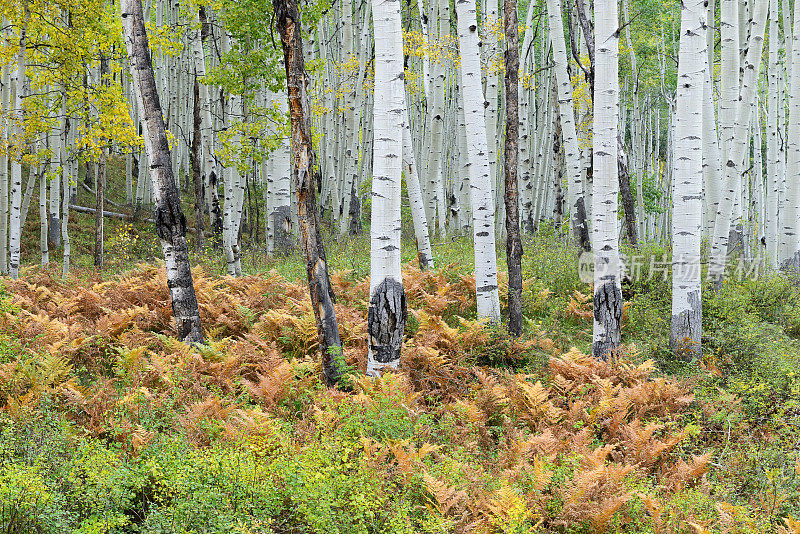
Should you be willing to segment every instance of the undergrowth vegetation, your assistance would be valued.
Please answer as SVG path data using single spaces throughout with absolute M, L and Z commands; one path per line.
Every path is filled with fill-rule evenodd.
M 32 269 L 20 280 L 3 280 L 0 312 L 0 528 L 6 532 L 345 533 L 708 533 L 799 532 L 800 502 L 800 290 L 796 281 L 781 276 L 731 283 L 704 301 L 707 351 L 702 361 L 680 365 L 667 353 L 670 282 L 650 276 L 632 281 L 623 326 L 625 350 L 609 362 L 596 361 L 585 354 L 591 340 L 591 288 L 578 280 L 574 248 L 546 229 L 526 242 L 524 306 L 528 324 L 521 340 L 475 321 L 474 283 L 465 239 L 437 246 L 438 269 L 423 273 L 408 262 L 403 271 L 410 313 L 400 372 L 377 379 L 364 379 L 368 288 L 363 249 L 356 238 L 329 254 L 343 269 L 332 276 L 348 372 L 339 391 L 321 385 L 315 325 L 298 258 L 249 266 L 251 275 L 236 279 L 219 276 L 215 264 L 203 262 L 193 273 L 208 345 L 194 348 L 176 342 L 163 266 L 145 264 L 104 278 L 84 271 L 64 282 L 52 271 Z

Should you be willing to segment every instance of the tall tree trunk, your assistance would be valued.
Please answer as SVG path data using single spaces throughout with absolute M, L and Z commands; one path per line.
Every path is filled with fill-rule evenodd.
M 311 135 L 309 102 L 306 90 L 307 81 L 304 63 L 300 14 L 295 0 L 273 0 L 276 22 L 282 40 L 286 72 L 292 137 L 293 179 L 298 198 L 298 223 L 301 235 L 304 259 L 306 264 L 310 295 L 315 316 L 322 357 L 324 378 L 329 387 L 339 380 L 343 363 L 343 354 L 334 307 L 334 295 L 330 283 L 324 246 L 321 236 L 315 196 L 313 171 L 316 161 Z
M 180 197 L 173 174 L 169 149 L 160 102 L 156 86 L 142 10 L 141 0 L 121 0 L 121 12 L 125 41 L 132 78 L 138 102 L 143 115 L 145 148 L 149 158 L 155 207 L 154 212 L 156 230 L 161 242 L 167 273 L 167 283 L 171 293 L 173 312 L 179 339 L 185 342 L 203 343 L 203 335 L 199 310 L 190 269 L 186 239 L 186 219 L 181 209 Z
M 427 221 L 424 204 L 411 136 L 411 131 L 407 105 L 404 108 L 403 145 L 403 161 L 406 182 L 417 244 L 419 266 L 423 270 L 434 267 L 430 238 L 429 226 Z
M 672 314 L 670 344 L 673 350 L 682 358 L 691 358 L 701 354 L 702 315 L 701 298 L 701 266 L 700 261 L 702 228 L 703 137 L 704 133 L 702 101 L 707 58 L 706 51 L 706 19 L 705 0 L 686 0 L 682 7 L 678 73 L 676 96 L 676 120 L 673 140 L 675 188 L 672 223 L 672 275 Z
M 725 179 L 722 196 L 715 219 L 715 225 L 709 261 L 708 278 L 718 289 L 723 280 L 729 241 L 729 235 L 736 194 L 740 195 L 740 185 L 745 169 L 743 169 L 746 150 L 749 144 L 748 128 L 752 111 L 751 107 L 755 98 L 761 60 L 763 41 L 768 5 L 768 0 L 758 0 L 754 8 L 752 27 L 748 47 L 743 66 L 743 74 L 741 86 L 741 94 L 736 102 L 732 134 L 729 138 L 729 146 L 725 153 Z
M 594 219 L 592 227 L 594 259 L 594 298 L 593 353 L 596 358 L 604 358 L 619 345 L 621 336 L 620 325 L 623 307 L 620 279 L 621 272 L 617 237 L 618 183 L 617 153 L 619 112 L 618 47 L 618 8 L 616 0 L 595 0 L 594 8 L 595 22 L 595 56 L 593 154 L 593 203 L 592 210 Z
M 581 217 L 581 210 L 578 203 L 583 203 L 583 180 L 581 174 L 581 165 L 577 134 L 575 125 L 571 82 L 568 70 L 568 59 L 564 38 L 561 5 L 561 0 L 548 0 L 547 4 L 548 14 L 548 24 L 553 45 L 553 59 L 555 66 L 555 74 L 558 93 L 558 108 L 564 151 L 564 155 L 567 171 L 567 196 L 572 230 L 576 238 L 580 241 L 582 235 L 587 231 L 585 216 Z
M 461 84 L 463 91 L 467 148 L 470 165 L 470 194 L 472 209 L 475 255 L 475 273 L 478 317 L 499 325 L 500 311 L 497 276 L 495 235 L 494 204 L 487 143 L 487 132 L 484 111 L 486 105 L 481 84 L 480 43 L 477 24 L 475 0 L 456 0 L 461 68 Z
M 383 368 L 398 369 L 407 314 L 406 300 L 401 273 L 401 208 L 402 136 L 397 136 L 398 130 L 404 130 L 405 96 L 402 53 L 403 49 L 400 0 L 373 0 L 372 10 L 374 32 L 382 37 L 375 40 L 375 93 L 373 119 L 374 145 L 371 225 L 370 300 L 368 314 L 369 351 L 367 365 L 367 375 L 378 376 Z
M 623 209 L 625 217 L 625 226 L 629 244 L 634 247 L 638 246 L 638 230 L 635 203 L 630 186 L 630 178 L 628 170 L 628 160 L 622 140 L 621 134 L 618 134 L 618 141 L 617 164 L 620 195 L 623 205 Z
M 1 150 L 0 155 L 0 274 L 4 275 L 8 274 L 8 230 L 9 208 L 9 159 L 7 150 Z M 0 91 L 0 109 L 9 109 L 11 101 L 11 78 L 10 73 L 11 65 L 3 65 L 2 70 L 2 87 Z M 10 116 L 4 113 L 0 117 L 0 142 L 3 148 L 7 149 L 9 142 Z M 6 28 L 4 38 L 10 33 L 8 22 L 3 18 L 3 24 Z
M 195 70 L 193 89 L 193 133 L 191 149 L 192 156 L 191 162 L 195 201 L 195 225 L 197 231 L 195 235 L 195 245 L 197 252 L 202 251 L 204 244 L 204 205 L 205 207 L 203 175 L 201 170 L 202 162 L 202 129 L 200 91 L 200 84 L 197 71 Z
M 522 281 L 521 261 L 523 253 L 519 223 L 518 188 L 517 174 L 519 129 L 518 78 L 519 66 L 517 0 L 504 0 L 504 22 L 506 42 L 505 57 L 506 122 L 504 155 L 505 159 L 505 213 L 507 238 L 506 249 L 509 278 L 508 284 L 509 332 L 516 337 L 522 333 Z
M 21 142 L 18 148 L 19 153 L 12 158 L 11 165 L 10 203 L 9 250 L 9 273 L 12 278 L 18 278 L 20 265 L 20 253 L 22 224 L 21 220 L 22 200 L 22 155 L 25 149 Z M 23 1 L 23 18 L 20 28 L 19 47 L 15 80 L 15 94 L 12 109 L 14 110 L 16 123 L 12 130 L 20 141 L 23 137 L 23 122 L 24 118 L 23 103 L 23 97 L 26 85 L 26 65 L 27 27 L 30 16 L 28 2 Z
M 782 267 L 800 270 L 800 204 L 800 148 L 800 2 L 795 1 L 794 10 L 794 22 L 791 57 L 791 71 L 788 94 L 788 107 L 789 111 L 787 127 L 787 143 L 786 168 L 787 184 L 784 223 L 787 245 L 785 256 L 787 260 Z M 784 10 L 789 6 L 784 5 Z

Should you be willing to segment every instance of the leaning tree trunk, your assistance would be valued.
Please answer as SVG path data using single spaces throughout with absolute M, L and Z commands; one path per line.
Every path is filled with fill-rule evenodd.
M 430 238 L 429 228 L 424 207 L 424 202 L 412 143 L 410 123 L 407 106 L 404 107 L 403 144 L 403 163 L 408 194 L 417 245 L 418 262 L 422 270 L 434 267 Z
M 398 369 L 405 325 L 407 317 L 406 301 L 401 272 L 401 209 L 402 135 L 397 135 L 403 128 L 405 97 L 402 50 L 403 50 L 400 0 L 373 0 L 372 7 L 374 32 L 382 37 L 375 40 L 375 90 L 373 121 L 374 142 L 373 147 L 373 183 L 372 188 L 370 296 L 368 319 L 369 352 L 367 363 L 367 375 L 379 376 L 382 368 Z
M 594 259 L 594 298 L 593 353 L 595 357 L 604 359 L 619 345 L 621 336 L 620 325 L 623 307 L 620 279 L 620 263 L 617 233 L 618 191 L 617 144 L 619 114 L 618 45 L 618 9 L 616 0 L 596 0 L 594 5 L 595 21 L 595 50 L 593 168 L 593 182 L 592 211 L 594 220 L 592 227 Z
M 481 83 L 480 46 L 476 16 L 475 0 L 456 0 L 459 46 L 461 61 L 461 86 L 464 92 L 463 97 L 468 158 L 469 158 L 470 196 L 472 208 L 474 240 L 477 315 L 496 324 L 500 323 L 500 311 L 496 263 L 494 205 L 487 141 L 487 134 L 491 135 L 495 132 L 487 132 L 484 112 L 485 102 Z
M 324 246 L 321 237 L 314 188 L 314 170 L 316 159 L 312 144 L 309 103 L 306 88 L 307 81 L 304 63 L 300 14 L 295 0 L 273 0 L 276 21 L 283 45 L 291 125 L 293 166 L 292 171 L 295 188 L 298 196 L 298 224 L 301 235 L 304 259 L 306 264 L 310 295 L 315 316 L 322 357 L 324 379 L 328 385 L 333 385 L 340 379 L 343 362 L 342 345 L 340 340 L 337 321 L 333 305 L 334 296 L 330 283 Z
M 688 0 L 683 3 L 682 12 L 676 97 L 676 115 L 673 142 L 675 188 L 673 202 L 672 233 L 673 256 L 672 271 L 672 315 L 670 345 L 678 356 L 688 359 L 701 354 L 702 313 L 701 300 L 701 269 L 700 260 L 702 231 L 703 125 L 702 103 L 706 63 L 706 41 L 705 0 Z
M 519 65 L 517 0 L 504 0 L 504 23 L 506 39 L 505 62 L 506 74 L 505 78 L 506 100 L 506 132 L 504 153 L 505 161 L 505 211 L 507 240 L 506 249 L 509 278 L 508 284 L 509 332 L 518 337 L 522 332 L 522 281 L 521 261 L 523 253 L 519 224 L 518 187 L 517 174 L 519 128 L 518 105 L 518 90 L 519 84 L 518 75 Z
M 186 220 L 181 208 L 179 192 L 174 179 L 167 137 L 153 70 L 142 10 L 141 0 L 121 0 L 121 12 L 125 41 L 134 88 L 143 119 L 145 147 L 150 165 L 155 206 L 154 215 L 157 233 L 160 239 L 165 260 L 168 286 L 171 293 L 173 312 L 179 339 L 186 342 L 204 342 L 199 310 L 190 269 L 186 239 Z

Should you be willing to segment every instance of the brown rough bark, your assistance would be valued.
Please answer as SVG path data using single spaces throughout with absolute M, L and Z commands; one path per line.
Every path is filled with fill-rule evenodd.
M 143 115 L 145 147 L 148 152 L 155 205 L 154 216 L 157 234 L 160 238 L 165 259 L 168 286 L 170 291 L 178 338 L 187 343 L 200 343 L 204 342 L 200 316 L 189 263 L 186 235 L 186 219 L 181 209 L 180 198 L 173 172 L 161 106 L 156 86 L 142 10 L 141 0 L 122 0 L 121 13 L 132 79 Z
M 298 222 L 312 305 L 314 310 L 322 357 L 324 380 L 329 387 L 337 383 L 342 373 L 343 356 L 337 321 L 333 305 L 335 298 L 330 283 L 324 246 L 321 236 L 314 187 L 314 172 L 316 156 L 312 145 L 309 102 L 306 91 L 307 81 L 304 63 L 302 36 L 300 15 L 296 0 L 273 0 L 276 23 L 282 40 L 287 81 L 289 110 L 290 114 L 293 164 L 292 174 L 298 199 Z
M 506 100 L 506 130 L 504 154 L 505 160 L 505 195 L 506 231 L 507 235 L 506 248 L 509 278 L 508 285 L 509 332 L 514 336 L 521 336 L 523 323 L 522 308 L 522 284 L 521 261 L 523 250 L 520 234 L 518 196 L 518 181 L 517 177 L 519 125 L 518 110 L 518 81 L 519 59 L 517 0 L 504 0 L 504 21 L 506 40 L 505 61 L 506 73 L 505 78 Z
M 201 150 L 202 144 L 200 103 L 199 98 L 199 83 L 197 75 L 195 73 L 193 95 L 194 100 L 193 113 L 193 136 L 191 148 L 191 155 L 192 175 L 194 188 L 195 204 L 195 225 L 198 230 L 195 242 L 195 247 L 198 252 L 203 250 L 204 242 L 203 234 L 204 228 L 204 195 L 203 178 L 201 172 Z
M 625 215 L 626 231 L 629 243 L 633 247 L 638 247 L 638 240 L 635 204 L 630 185 L 630 178 L 627 163 L 627 155 L 620 136 L 618 134 L 618 151 L 617 155 L 618 177 L 620 192 Z
M 100 159 L 95 168 L 95 196 L 96 204 L 94 266 L 98 269 L 102 269 L 104 262 L 104 220 L 102 214 L 105 202 L 106 155 L 107 149 L 103 147 Z M 101 84 L 106 85 L 108 80 L 104 79 L 108 72 L 108 59 L 103 55 L 101 55 L 100 66 L 100 74 Z

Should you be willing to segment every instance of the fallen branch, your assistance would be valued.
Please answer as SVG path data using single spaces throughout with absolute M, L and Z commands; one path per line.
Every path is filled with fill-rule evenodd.
M 132 220 L 133 216 L 131 215 L 103 210 L 103 216 L 113 218 L 125 220 Z M 79 213 L 94 214 L 96 213 L 96 209 L 87 207 L 70 204 L 70 209 Z M 152 219 L 149 218 L 145 219 L 138 219 L 144 222 L 152 223 L 156 222 Z M 187 226 L 187 232 L 196 233 L 196 229 L 192 227 Z M 203 236 L 210 236 L 210 233 L 206 232 Z
M 85 182 L 81 182 L 82 187 L 93 196 L 96 196 L 94 189 L 90 188 Z M 107 198 L 104 198 L 105 202 L 119 208 L 124 207 L 124 206 L 113 201 Z

